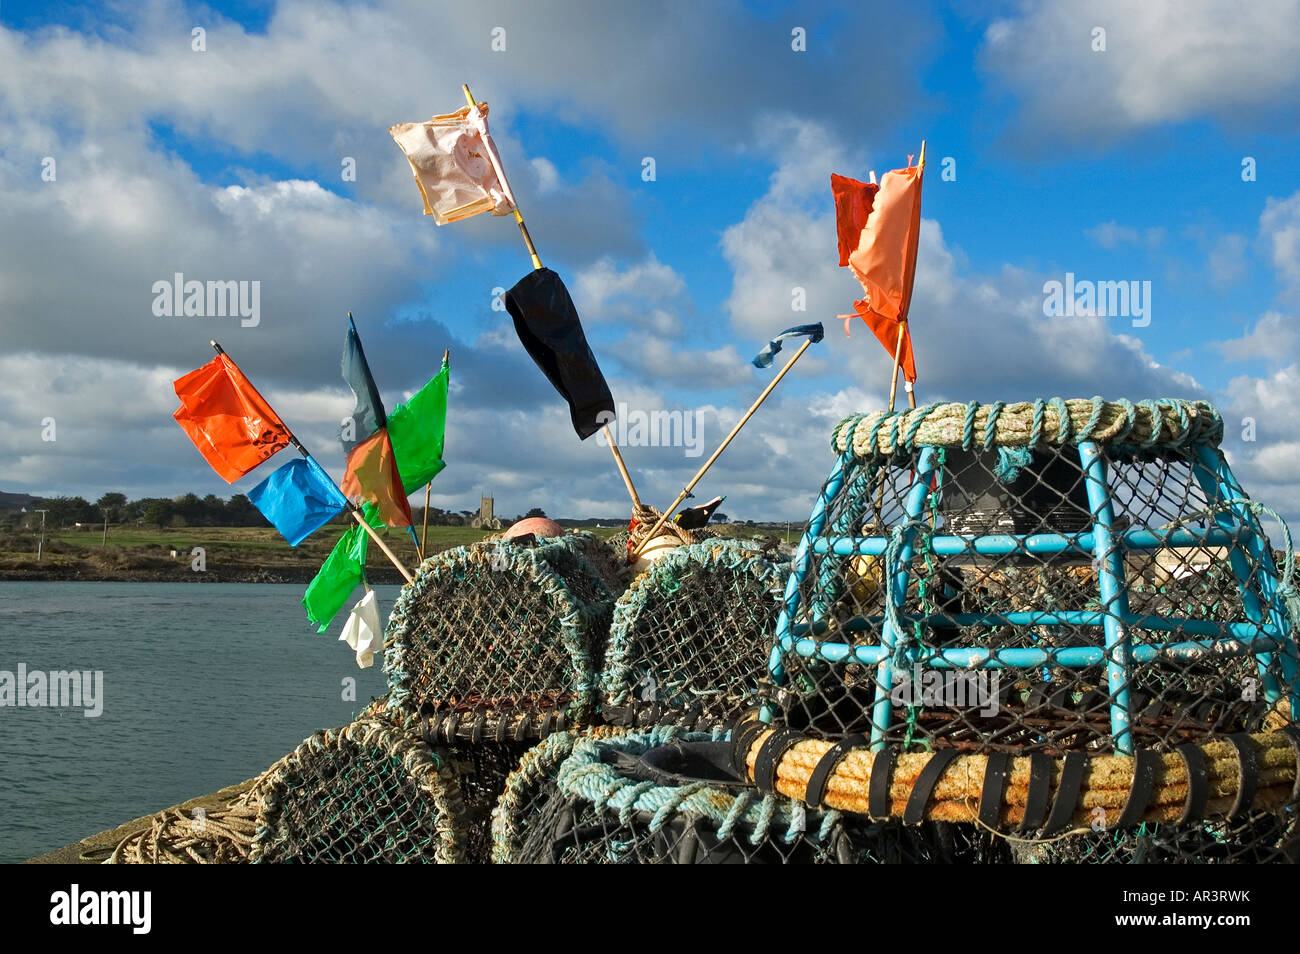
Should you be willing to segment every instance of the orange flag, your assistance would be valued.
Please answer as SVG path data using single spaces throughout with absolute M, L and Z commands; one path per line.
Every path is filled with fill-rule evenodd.
M 862 233 L 869 217 L 878 188 L 876 184 L 863 182 L 847 177 L 831 174 L 831 183 L 835 204 L 837 233 L 841 268 L 849 264 L 849 256 L 859 245 Z
M 892 357 L 898 344 L 900 324 L 905 326 L 912 293 L 919 236 L 923 165 L 917 165 L 886 173 L 875 196 L 856 249 L 848 255 L 848 264 L 865 291 L 864 298 L 854 303 L 855 312 L 862 318 Z M 916 375 L 910 333 L 904 326 L 901 366 L 908 381 L 915 381 Z
M 233 483 L 290 443 L 290 431 L 226 354 L 218 354 L 211 362 L 175 381 L 174 387 L 182 405 L 174 413 L 174 417 L 213 469 L 228 483 Z

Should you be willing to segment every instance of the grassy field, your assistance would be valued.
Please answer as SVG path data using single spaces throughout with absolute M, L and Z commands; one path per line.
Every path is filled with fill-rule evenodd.
M 208 569 L 224 571 L 223 575 L 245 575 L 259 571 L 290 571 L 293 576 L 317 570 L 347 527 L 333 524 L 321 529 L 298 547 L 291 547 L 273 528 L 147 528 L 135 526 L 109 526 L 106 542 L 101 531 L 47 531 L 41 561 L 37 561 L 38 533 L 0 531 L 0 575 L 27 575 L 34 572 L 82 572 L 89 576 L 129 571 L 170 575 L 189 573 L 194 548 L 201 546 Z M 479 541 L 493 533 L 466 527 L 429 526 L 426 551 L 432 553 Z M 388 528 L 379 531 L 381 538 L 410 569 L 418 563 L 416 548 L 409 533 Z M 391 566 L 378 547 L 371 545 L 368 550 L 368 568 L 385 571 Z M 594 532 L 606 539 L 618 529 L 601 529 Z
M 42 559 L 36 559 L 38 535 L 30 532 L 0 531 L 0 579 L 72 578 L 97 579 L 194 579 L 191 565 L 195 547 L 202 547 L 209 578 L 226 580 L 263 578 L 310 579 L 347 527 L 331 523 L 294 549 L 273 528 L 148 528 L 136 526 L 109 526 L 106 542 L 101 530 L 47 530 Z M 427 550 L 430 554 L 482 540 L 493 532 L 463 527 L 433 526 L 428 529 Z M 381 537 L 409 569 L 420 562 L 410 533 L 387 528 L 379 531 Z M 395 572 L 378 547 L 368 547 L 368 571 L 374 571 L 379 582 Z M 729 526 L 718 528 L 724 535 L 741 537 L 765 535 L 751 527 Z M 622 528 L 601 528 L 592 531 L 606 540 Z M 797 543 L 799 530 L 771 534 Z

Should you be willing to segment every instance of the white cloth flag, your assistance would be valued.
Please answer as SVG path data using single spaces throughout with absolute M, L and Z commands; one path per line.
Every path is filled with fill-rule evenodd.
M 346 642 L 356 653 L 358 668 L 370 668 L 373 664 L 373 656 L 376 651 L 382 652 L 382 629 L 374 591 L 369 589 L 363 598 L 355 604 L 339 639 Z
M 423 123 L 405 123 L 392 126 L 389 131 L 408 159 L 424 200 L 426 215 L 433 215 L 439 226 L 488 211 L 498 216 L 515 212 L 516 205 L 487 126 L 487 103 L 478 103 L 475 109 L 467 106 L 452 114 L 438 115 Z

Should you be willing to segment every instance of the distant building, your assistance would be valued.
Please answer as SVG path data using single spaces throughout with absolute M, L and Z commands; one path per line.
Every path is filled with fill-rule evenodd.
M 502 521 L 494 516 L 494 498 L 490 496 L 481 496 L 481 500 L 479 513 L 471 521 L 471 527 L 477 529 L 502 530 Z

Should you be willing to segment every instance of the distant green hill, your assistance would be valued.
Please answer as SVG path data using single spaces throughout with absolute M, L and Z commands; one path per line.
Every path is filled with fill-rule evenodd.
M 31 508 L 39 502 L 40 498 L 26 494 L 20 493 L 14 493 L 0 492 L 0 510 L 19 510 L 25 508 Z

